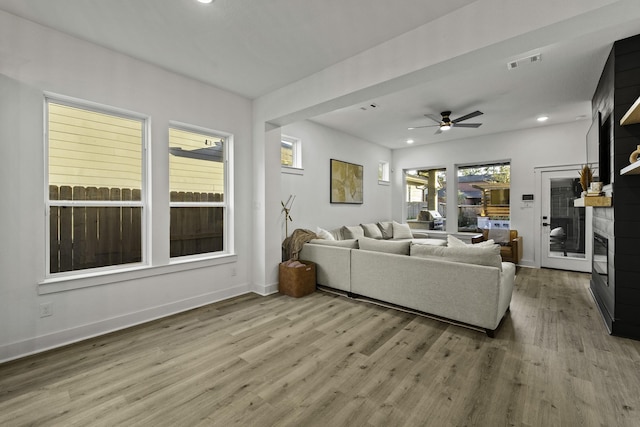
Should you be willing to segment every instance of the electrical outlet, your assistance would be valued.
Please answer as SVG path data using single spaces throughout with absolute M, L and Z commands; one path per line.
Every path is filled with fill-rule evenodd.
M 235 267 L 234 266 L 231 270 L 231 276 L 235 276 L 237 275 L 237 271 Z
M 40 306 L 40 318 L 52 316 L 53 315 L 52 304 L 51 302 L 47 302 L 45 303 L 41 303 Z

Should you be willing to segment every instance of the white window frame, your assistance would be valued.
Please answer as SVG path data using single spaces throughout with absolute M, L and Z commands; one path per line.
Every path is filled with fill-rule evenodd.
M 388 185 L 390 182 L 390 165 L 388 161 L 381 161 L 383 160 L 379 161 L 378 172 L 378 183 L 382 185 Z M 382 169 L 382 177 L 380 177 L 380 169 Z
M 233 174 L 231 170 L 233 162 L 233 135 L 229 133 L 225 132 L 176 121 L 170 121 L 167 130 L 167 134 L 171 128 L 173 129 L 197 133 L 215 138 L 219 138 L 223 139 L 224 148 L 223 152 L 224 164 L 224 193 L 223 202 L 169 202 L 169 209 L 176 207 L 223 207 L 223 250 L 219 251 L 173 257 L 169 257 L 170 264 L 180 263 L 185 261 L 214 258 L 218 258 L 222 256 L 227 256 L 234 253 L 234 237 L 231 230 L 234 230 L 233 221 Z M 171 171 L 168 165 L 168 173 L 170 176 Z
M 282 165 L 281 163 L 282 173 L 298 173 L 303 170 L 302 163 L 302 140 L 299 138 L 283 134 L 281 137 L 281 144 L 291 144 L 292 148 L 292 166 Z
M 75 98 L 53 93 L 44 92 L 44 159 L 45 237 L 45 282 L 49 279 L 60 279 L 90 276 L 107 272 L 113 272 L 128 271 L 138 266 L 148 265 L 149 259 L 148 253 L 149 241 L 148 225 L 149 221 L 149 203 L 147 190 L 149 163 L 148 144 L 150 132 L 150 117 L 143 114 L 115 107 Z M 58 104 L 94 112 L 117 116 L 132 120 L 137 120 L 142 123 L 141 172 L 141 199 L 137 201 L 95 201 L 49 200 L 49 107 L 50 103 Z M 50 243 L 50 210 L 51 206 L 116 207 L 141 207 L 141 262 L 121 264 L 79 270 L 51 273 L 50 258 L 51 254 Z

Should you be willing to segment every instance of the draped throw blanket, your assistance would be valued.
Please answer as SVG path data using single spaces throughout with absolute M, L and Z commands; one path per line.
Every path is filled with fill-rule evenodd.
M 282 246 L 284 253 L 284 258 L 288 260 L 297 260 L 300 252 L 305 243 L 309 242 L 310 240 L 318 238 L 316 234 L 312 231 L 304 229 L 295 229 L 292 234 L 283 241 Z

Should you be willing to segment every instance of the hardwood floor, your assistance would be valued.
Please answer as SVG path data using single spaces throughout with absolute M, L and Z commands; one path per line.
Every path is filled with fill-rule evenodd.
M 298 299 L 277 295 L 266 297 L 247 295 L 31 357 L 0 365 L 0 426 L 47 425 L 207 426 L 211 425 L 386 426 L 640 426 L 640 342 L 608 336 L 588 290 L 588 274 L 520 268 L 510 312 L 493 340 L 478 332 L 420 316 L 320 292 Z

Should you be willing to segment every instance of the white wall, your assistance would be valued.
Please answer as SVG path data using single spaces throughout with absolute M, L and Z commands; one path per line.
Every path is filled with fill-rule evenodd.
M 291 214 L 293 222 L 289 224 L 289 234 L 296 228 L 304 228 L 315 231 L 318 226 L 327 229 L 337 228 L 343 225 L 353 225 L 391 219 L 391 185 L 378 185 L 378 167 L 379 161 L 391 162 L 391 150 L 386 148 L 310 121 L 302 121 L 281 128 L 282 134 L 302 138 L 303 175 L 298 175 L 285 173 L 281 173 L 281 201 L 286 201 L 291 194 L 296 196 Z M 330 204 L 330 158 L 363 165 L 363 204 Z M 282 235 L 284 239 L 284 215 L 281 215 Z
M 403 216 L 403 170 L 425 167 L 446 167 L 448 186 L 456 180 L 456 166 L 462 164 L 479 164 L 492 161 L 509 160 L 511 164 L 511 226 L 523 236 L 524 246 L 523 258 L 521 264 L 535 266 L 534 252 L 534 243 L 539 221 L 535 216 L 535 206 L 525 208 L 521 202 L 522 194 L 534 194 L 536 206 L 540 203 L 541 195 L 537 193 L 533 168 L 586 163 L 586 134 L 591 121 L 583 120 L 563 125 L 548 126 L 518 131 L 457 140 L 397 150 L 393 151 L 393 219 L 400 221 Z M 452 218 L 456 208 L 452 203 L 448 208 L 447 217 Z M 447 228 L 449 232 L 455 224 L 448 223 Z
M 4 190 L 0 213 L 0 361 L 120 328 L 249 291 L 251 266 L 252 122 L 251 101 L 229 93 L 174 74 L 131 58 L 0 12 L 0 177 Z M 164 266 L 112 277 L 108 280 L 93 278 L 39 285 L 45 279 L 45 190 L 43 136 L 43 90 L 147 114 L 151 117 L 152 219 L 152 264 Z M 211 261 L 169 267 L 168 152 L 168 124 L 171 119 L 233 134 L 235 143 L 235 257 L 226 258 L 222 264 Z M 53 317 L 39 318 L 39 305 L 44 302 L 53 303 Z M 62 292 L 69 285 L 90 287 Z

